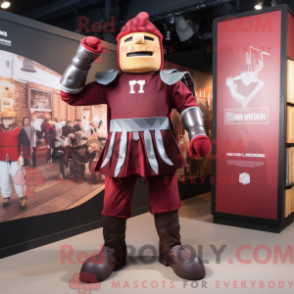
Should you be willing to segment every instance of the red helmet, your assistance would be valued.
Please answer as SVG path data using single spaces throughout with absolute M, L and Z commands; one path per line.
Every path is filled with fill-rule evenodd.
M 161 65 L 160 70 L 162 70 L 164 64 L 163 49 L 162 41 L 163 37 L 159 30 L 156 27 L 156 26 L 149 21 L 149 17 L 148 13 L 144 12 L 141 12 L 135 17 L 129 20 L 121 30 L 116 39 L 118 43 L 117 46 L 117 57 L 118 67 L 120 71 L 121 69 L 119 63 L 119 59 L 120 41 L 122 37 L 128 34 L 135 32 L 145 32 L 150 33 L 157 36 L 158 37 L 160 42 L 161 58 Z

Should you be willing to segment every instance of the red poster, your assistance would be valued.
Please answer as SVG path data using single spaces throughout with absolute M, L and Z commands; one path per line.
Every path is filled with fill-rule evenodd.
M 217 121 L 216 134 L 217 142 L 215 192 L 216 203 L 215 210 L 218 212 L 271 219 L 277 219 L 278 171 L 279 117 L 280 85 L 281 31 L 281 10 L 237 19 L 231 19 L 217 24 L 217 49 Z

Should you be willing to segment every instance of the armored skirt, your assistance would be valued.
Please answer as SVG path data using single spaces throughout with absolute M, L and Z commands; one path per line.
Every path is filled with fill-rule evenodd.
M 148 118 L 142 119 L 122 120 L 122 128 L 112 126 L 119 120 L 112 120 L 110 123 L 110 133 L 104 150 L 99 160 L 95 170 L 111 177 L 124 177 L 136 174 L 144 178 L 151 175 L 165 175 L 170 174 L 180 167 L 187 166 L 185 159 L 179 149 L 172 130 L 170 124 L 169 118 Z
M 178 147 L 171 124 L 169 116 L 173 108 L 181 112 L 188 108 L 197 107 L 196 99 L 189 89 L 180 80 L 170 85 L 164 82 L 158 72 L 154 72 L 143 74 L 134 74 L 124 73 L 120 74 L 109 85 L 102 85 L 97 82 L 91 83 L 85 86 L 81 92 L 76 94 L 61 92 L 61 99 L 72 106 L 81 106 L 102 104 L 106 104 L 108 111 L 107 115 L 108 121 L 107 123 L 109 135 L 107 139 L 106 145 L 100 157 L 95 170 L 110 177 L 125 177 L 136 174 L 145 178 L 152 175 L 168 175 L 176 171 L 176 169 L 187 166 L 184 158 Z

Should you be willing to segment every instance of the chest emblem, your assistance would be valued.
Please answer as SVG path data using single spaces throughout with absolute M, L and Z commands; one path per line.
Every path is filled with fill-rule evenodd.
M 137 92 L 134 90 L 134 85 L 139 84 L 140 86 L 138 93 L 144 93 L 144 89 L 143 87 L 145 84 L 145 80 L 130 80 L 129 82 L 130 88 L 130 92 L 128 92 L 132 94 L 135 93 Z

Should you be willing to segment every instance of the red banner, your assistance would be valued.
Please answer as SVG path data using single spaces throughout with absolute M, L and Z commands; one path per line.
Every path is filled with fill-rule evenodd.
M 217 146 L 215 183 L 216 211 L 225 213 L 272 219 L 277 219 L 278 171 L 279 117 L 280 85 L 281 31 L 281 10 L 237 19 L 231 18 L 217 24 L 217 47 L 213 49 L 217 51 L 217 125 L 216 130 Z

